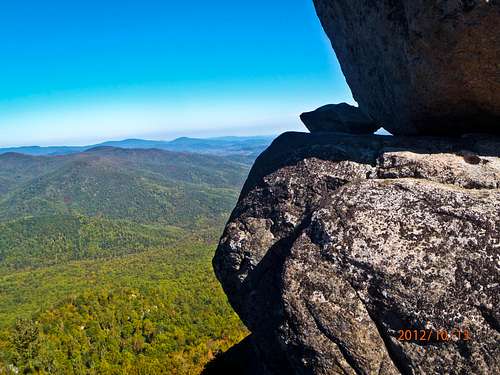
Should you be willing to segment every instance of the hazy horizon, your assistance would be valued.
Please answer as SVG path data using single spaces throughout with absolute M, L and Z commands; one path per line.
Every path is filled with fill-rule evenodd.
M 322 29 L 310 0 L 301 0 L 291 3 L 280 0 L 271 3 L 259 0 L 250 6 L 224 1 L 215 4 L 203 2 L 184 4 L 158 1 L 102 2 L 94 1 L 68 3 L 58 0 L 41 3 L 29 0 L 22 3 L 4 3 L 0 5 L 0 33 L 3 37 L 0 57 L 0 147 L 27 145 L 90 144 L 105 140 L 130 138 L 169 139 L 181 135 L 198 136 L 277 134 L 287 130 L 304 130 L 299 119 L 299 114 L 325 104 L 344 101 L 354 102 L 329 42 Z
M 125 138 L 120 138 L 104 139 L 86 143 L 76 144 L 49 144 L 45 145 L 37 144 L 5 145 L 6 146 L 0 144 L 0 149 L 22 148 L 37 147 L 47 148 L 54 147 L 82 147 L 100 145 L 98 144 L 113 142 L 122 142 L 134 140 L 158 142 L 170 142 L 181 138 L 185 138 L 207 140 L 230 137 L 241 138 L 272 138 L 277 137 L 280 133 L 260 134 L 251 134 L 253 135 L 239 134 L 241 135 L 223 133 L 216 135 L 205 136 L 196 134 L 188 135 L 182 133 L 177 136 L 169 138 L 145 138 L 132 136 Z

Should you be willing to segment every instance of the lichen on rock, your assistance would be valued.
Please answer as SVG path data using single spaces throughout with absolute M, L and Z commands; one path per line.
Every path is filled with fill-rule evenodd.
M 468 374 L 490 374 L 500 372 L 499 328 L 500 206 L 500 139 L 490 138 L 486 143 L 480 137 L 454 138 L 418 138 L 287 133 L 278 138 L 257 160 L 222 237 L 213 262 L 215 271 L 235 309 L 250 330 L 260 359 L 269 373 L 326 374 L 354 373 L 379 374 L 427 374 L 431 373 Z M 428 332 L 430 340 L 400 340 L 400 331 Z M 439 340 L 438 332 L 450 332 L 450 341 Z M 453 333 L 466 331 L 471 335 L 470 340 Z
M 220 241 L 213 261 L 214 269 L 234 309 L 252 332 L 251 342 L 261 366 L 259 373 L 289 374 L 500 374 L 500 137 L 500 94 L 499 56 L 500 50 L 500 2 L 496 0 L 444 1 L 403 0 L 397 1 L 344 0 L 314 0 L 317 13 L 336 53 L 359 108 L 346 105 L 327 106 L 301 116 L 312 134 L 284 133 L 257 159 Z M 367 135 L 380 126 L 397 137 Z

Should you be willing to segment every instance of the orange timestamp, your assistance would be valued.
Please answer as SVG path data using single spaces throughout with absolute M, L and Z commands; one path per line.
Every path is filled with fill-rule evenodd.
M 421 330 L 413 329 L 399 330 L 397 339 L 400 341 L 430 341 L 434 342 L 461 341 L 468 341 L 472 339 L 472 335 L 469 329 L 465 328 L 463 329 L 453 328 L 455 329 L 448 330 L 442 329 L 438 330 L 434 330 L 420 329 Z

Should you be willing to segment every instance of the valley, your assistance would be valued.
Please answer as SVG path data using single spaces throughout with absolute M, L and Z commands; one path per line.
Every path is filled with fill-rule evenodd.
M 213 155 L 150 149 L 125 149 L 108 146 L 101 146 L 81 152 L 61 155 L 35 156 L 10 152 L 0 155 L 0 372 L 110 374 L 131 373 L 198 374 L 210 359 L 244 338 L 248 332 L 234 312 L 213 273 L 211 261 L 218 237 L 235 203 L 253 159 L 246 156 Z

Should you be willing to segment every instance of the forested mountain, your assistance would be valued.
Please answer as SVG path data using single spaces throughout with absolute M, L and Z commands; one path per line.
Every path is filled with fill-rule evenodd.
M 46 216 L 31 217 L 10 221 L 0 222 L 0 271 L 31 269 L 63 263 L 74 260 L 105 258 L 110 258 L 143 251 L 149 249 L 169 246 L 185 232 L 177 227 L 143 225 L 124 220 L 113 220 L 101 217 L 92 217 L 80 215 L 52 215 Z
M 215 241 L 235 202 L 250 166 L 251 156 L 221 156 L 150 149 L 125 149 L 108 146 L 99 146 L 79 153 L 51 156 L 36 156 L 13 153 L 0 154 L 0 372 L 81 373 L 141 373 L 163 373 L 186 374 L 196 373 L 219 350 L 223 350 L 244 337 L 246 331 L 227 303 L 225 297 L 213 275 L 210 263 Z
M 167 248 L 152 249 L 111 259 L 81 260 L 39 269 L 0 274 L 0 371 L 51 374 L 197 374 L 218 351 L 225 350 L 242 339 L 248 333 L 227 302 L 226 297 L 212 273 L 211 260 L 214 248 L 190 240 Z
M 127 150 L 108 147 L 101 147 L 77 154 L 53 157 L 37 157 L 15 154 L 0 155 L 0 176 L 3 180 L 0 198 L 0 220 L 11 220 L 29 216 L 72 214 L 95 216 L 103 215 L 110 218 L 131 220 L 140 223 L 159 223 L 189 227 L 199 220 L 222 220 L 236 198 L 248 170 L 248 165 L 224 158 L 213 156 L 155 150 Z

